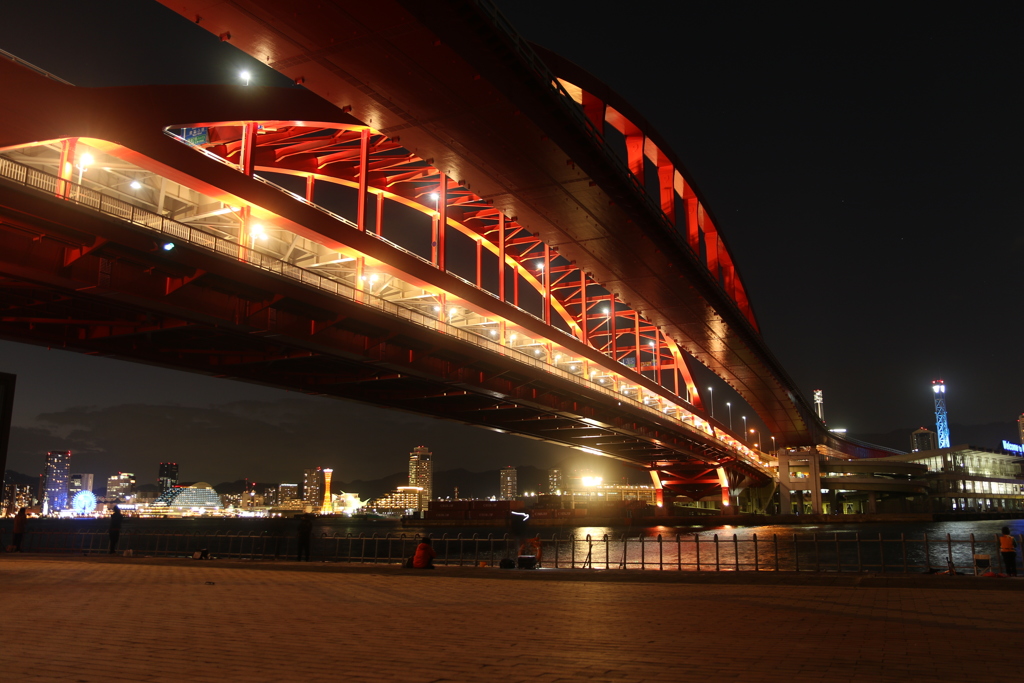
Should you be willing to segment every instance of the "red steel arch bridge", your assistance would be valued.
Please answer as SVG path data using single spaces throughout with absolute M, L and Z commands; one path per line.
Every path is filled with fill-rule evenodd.
M 285 89 L 235 85 L 79 89 L 11 59 L 0 59 L 0 84 L 17 94 L 0 113 L 0 336 L 373 403 L 497 429 L 616 458 L 649 470 L 656 485 L 696 499 L 721 492 L 725 505 L 743 488 L 771 481 L 773 461 L 706 413 L 689 367 L 699 361 L 731 385 L 760 417 L 781 447 L 823 443 L 853 455 L 872 455 L 868 448 L 839 440 L 826 431 L 763 343 L 743 284 L 717 223 L 672 151 L 636 112 L 600 82 L 555 55 L 524 43 L 489 4 L 470 1 L 301 4 L 286 12 L 276 2 L 163 3 L 289 76 L 304 88 Z

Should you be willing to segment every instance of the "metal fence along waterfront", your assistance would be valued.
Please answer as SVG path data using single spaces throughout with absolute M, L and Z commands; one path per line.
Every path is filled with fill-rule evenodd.
M 931 573 L 954 569 L 959 573 L 976 573 L 976 556 L 987 555 L 993 571 L 1003 571 L 998 543 L 995 536 L 954 538 L 950 535 L 888 538 L 851 533 L 824 533 L 739 537 L 735 534 L 652 536 L 609 535 L 595 536 L 550 535 L 537 537 L 540 548 L 531 545 L 525 553 L 539 556 L 539 567 L 548 568 L 655 570 L 660 571 L 756 571 L 895 573 Z M 220 531 L 171 533 L 126 530 L 120 537 L 118 553 L 131 549 L 133 556 L 160 557 L 188 557 L 198 550 L 207 550 L 212 558 L 259 560 L 293 560 L 299 545 L 295 534 L 259 532 L 237 533 Z M 370 564 L 398 564 L 414 553 L 420 534 L 313 534 L 311 561 Z M 497 566 L 504 558 L 516 558 L 521 542 L 509 535 L 443 535 L 431 538 L 438 566 Z M 108 533 L 94 530 L 45 530 L 26 533 L 21 547 L 24 552 L 97 555 L 109 553 Z M 1017 545 L 1024 545 L 1024 535 L 1016 535 Z

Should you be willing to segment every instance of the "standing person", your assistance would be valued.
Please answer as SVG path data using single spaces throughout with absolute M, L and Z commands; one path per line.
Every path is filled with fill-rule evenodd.
M 431 545 L 431 541 L 430 537 L 424 536 L 417 547 L 412 560 L 412 568 L 434 569 L 433 560 L 436 554 Z
M 109 554 L 112 555 L 116 553 L 123 520 L 123 516 L 118 506 L 115 504 L 109 523 L 108 531 L 109 537 Z
M 21 507 L 15 517 L 13 524 L 13 532 L 12 543 L 15 552 L 22 552 L 21 546 L 25 531 L 27 522 L 27 507 Z
M 1000 548 L 1000 552 L 1002 556 L 1004 565 L 1008 576 L 1017 576 L 1016 561 L 1016 554 L 1017 542 L 1010 533 L 1009 527 L 1002 527 L 1002 534 L 998 537 Z
M 310 562 L 311 537 L 313 525 L 313 514 L 303 514 L 301 518 L 298 529 L 298 546 L 297 561 L 302 561 L 304 555 L 306 561 Z

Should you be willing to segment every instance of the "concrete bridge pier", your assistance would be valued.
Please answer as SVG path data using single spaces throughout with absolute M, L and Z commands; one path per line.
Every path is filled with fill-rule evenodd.
M 780 514 L 790 514 L 793 491 L 809 490 L 811 501 L 811 513 L 820 515 L 823 511 L 821 488 L 821 478 L 819 457 L 816 451 L 809 452 L 783 453 L 778 454 L 779 469 L 778 473 L 780 497 Z M 791 471 L 793 464 L 807 469 L 807 476 L 803 478 L 793 478 Z M 798 498 L 803 513 L 803 495 Z

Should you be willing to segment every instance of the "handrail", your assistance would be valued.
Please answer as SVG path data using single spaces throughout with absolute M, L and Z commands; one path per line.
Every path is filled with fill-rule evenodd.
M 1000 569 L 999 536 L 954 538 L 948 533 L 930 537 L 926 532 L 921 538 L 893 537 L 846 532 L 748 536 L 712 532 L 649 536 L 637 531 L 596 536 L 575 532 L 535 536 L 540 547 L 533 550 L 542 566 L 552 569 L 659 571 L 859 573 L 979 574 Z M 277 525 L 275 530 L 252 530 L 160 531 L 153 528 L 130 528 L 146 522 L 140 517 L 125 528 L 114 550 L 119 553 L 129 550 L 134 557 L 190 557 L 205 550 L 211 559 L 286 560 L 299 557 L 298 535 L 292 525 Z M 414 550 L 421 534 L 336 533 L 328 529 L 311 536 L 311 559 L 322 562 L 380 564 L 404 562 Z M 499 567 L 500 558 L 518 558 L 521 539 L 507 534 L 482 536 L 443 533 L 431 541 L 437 553 L 435 563 L 448 566 Z M 76 520 L 58 521 L 60 528 L 40 530 L 30 525 L 22 540 L 21 552 L 33 553 L 112 554 L 106 530 L 75 530 Z M 1024 545 L 1024 534 L 1016 534 L 1017 545 Z M 323 518 L 323 522 L 331 525 L 333 518 Z
M 625 401 L 642 410 L 673 421 L 676 426 L 705 438 L 711 438 L 742 461 L 767 475 L 771 473 L 767 467 L 734 446 L 673 416 L 651 407 L 641 400 L 631 398 L 590 379 L 572 374 L 534 356 L 504 345 L 472 332 L 370 293 L 356 289 L 339 281 L 281 260 L 192 226 L 170 219 L 127 202 L 13 160 L 0 155 L 0 176 L 29 188 L 73 203 L 214 253 L 221 257 L 243 262 L 272 274 L 347 300 L 367 306 L 434 331 L 444 333 L 487 350 L 549 373 L 620 401 Z
M 65 85 L 73 85 L 73 84 L 27 61 L 22 59 L 11 53 L 4 50 L 0 49 L 0 56 L 10 60 L 39 74 L 49 79 Z

